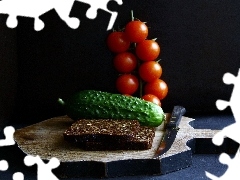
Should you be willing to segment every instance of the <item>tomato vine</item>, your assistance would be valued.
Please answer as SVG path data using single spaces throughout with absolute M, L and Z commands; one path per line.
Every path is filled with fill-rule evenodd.
M 139 94 L 138 97 L 157 104 L 161 106 L 161 102 L 160 101 L 166 97 L 168 93 L 168 87 L 166 83 L 161 79 L 162 72 L 162 68 L 159 62 L 158 58 L 160 54 L 160 46 L 155 39 L 147 39 L 148 35 L 148 28 L 145 22 L 139 21 L 141 20 L 135 18 L 131 10 L 131 21 L 127 23 L 122 31 L 117 31 L 111 32 L 108 36 L 107 41 L 107 45 L 110 51 L 115 52 L 114 63 L 114 67 L 120 74 L 116 81 L 116 87 L 119 92 L 123 94 L 134 95 L 136 94 L 137 90 L 139 90 Z M 134 51 L 129 51 L 132 44 Z

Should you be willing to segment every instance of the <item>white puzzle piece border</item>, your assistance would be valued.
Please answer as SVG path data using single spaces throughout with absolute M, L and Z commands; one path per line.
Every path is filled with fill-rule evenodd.
M 7 14 L 9 15 L 7 19 L 6 24 L 9 28 L 13 28 L 17 27 L 18 23 L 17 17 L 20 16 L 34 18 L 34 28 L 37 32 L 43 29 L 45 25 L 43 21 L 39 17 L 49 11 L 53 9 L 56 11 L 59 16 L 69 27 L 73 29 L 77 29 L 80 24 L 80 19 L 73 17 L 68 17 L 71 11 L 75 0 L 0 0 L 0 14 Z M 122 0 L 76 0 L 76 1 L 88 4 L 90 5 L 90 8 L 87 10 L 86 15 L 89 19 L 95 19 L 97 15 L 99 9 L 103 10 L 111 14 L 111 17 L 107 29 L 108 30 L 112 29 L 118 14 L 117 12 L 110 11 L 107 7 L 108 1 L 114 1 L 118 3 L 119 6 L 123 4 Z
M 224 128 L 216 134 L 213 136 L 212 141 L 215 145 L 220 146 L 223 144 L 225 138 L 227 137 L 233 140 L 239 144 L 240 144 L 240 113 L 239 109 L 240 95 L 239 97 L 240 91 L 240 68 L 237 76 L 234 76 L 233 74 L 226 72 L 223 77 L 223 82 L 228 85 L 233 84 L 234 84 L 233 90 L 229 102 L 224 100 L 218 100 L 216 101 L 216 105 L 219 110 L 225 110 L 229 105 L 232 111 L 235 121 L 236 122 Z M 218 177 L 206 171 L 205 173 L 207 177 L 213 180 L 239 180 L 240 178 L 239 163 L 240 165 L 240 148 L 239 148 L 236 153 L 234 157 L 231 159 L 229 155 L 225 153 L 222 153 L 219 158 L 219 161 L 223 164 L 229 165 L 228 166 L 228 168 L 226 172 L 220 177 Z
M 35 164 L 37 164 L 37 179 L 40 180 L 44 180 L 49 179 L 54 180 L 58 180 L 58 178 L 52 173 L 52 169 L 53 169 L 57 168 L 60 164 L 60 161 L 56 158 L 51 158 L 48 163 L 44 163 L 42 159 L 38 156 L 34 156 L 28 155 L 24 158 L 24 164 L 27 166 L 31 166 Z M 0 139 L 0 147 L 9 146 L 16 144 L 13 137 L 15 130 L 12 126 L 7 126 L 8 127 L 5 127 L 3 133 L 4 131 L 5 139 Z M 0 171 L 4 171 L 8 170 L 9 166 L 7 161 L 5 160 L 0 160 Z M 19 172 L 17 172 L 12 175 L 13 180 L 24 180 L 24 176 L 23 173 Z

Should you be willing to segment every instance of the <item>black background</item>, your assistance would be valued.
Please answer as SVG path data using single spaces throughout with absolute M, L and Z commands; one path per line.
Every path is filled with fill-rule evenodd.
M 85 14 L 90 5 L 75 1 L 70 16 L 77 17 L 81 20 L 79 28 L 75 30 L 68 27 L 65 22 L 60 19 L 55 10 L 51 10 L 40 17 L 45 22 L 45 28 L 38 32 L 33 29 L 34 19 L 19 16 L 18 28 L 12 29 L 6 28 L 7 15 L 0 15 L 1 21 L 2 33 L 1 37 L 8 46 L 0 46 L 1 61 L 3 61 L 1 68 L 1 86 L 7 87 L 2 90 L 0 102 L 3 112 L 7 112 L 3 118 L 21 122 L 33 122 L 64 114 L 63 110 L 56 101 L 59 97 L 66 98 L 77 91 L 85 89 L 93 89 L 117 93 L 114 85 L 117 74 L 113 67 L 112 62 L 113 54 L 106 48 L 106 37 L 112 31 L 106 31 L 111 14 L 99 9 L 97 18 L 93 20 L 88 19 Z M 130 10 L 134 11 L 134 17 L 146 22 L 149 27 L 149 39 L 156 38 L 161 47 L 161 63 L 163 70 L 162 79 L 170 86 L 168 95 L 162 102 L 164 112 L 170 112 L 174 105 L 181 105 L 185 107 L 188 113 L 220 113 L 215 104 L 217 99 L 229 100 L 233 86 L 224 84 L 222 80 L 223 74 L 227 72 L 237 75 L 240 64 L 239 58 L 240 34 L 240 0 L 152 0 L 123 0 L 123 5 L 119 6 L 116 2 L 109 2 L 108 8 L 118 12 L 118 17 L 114 25 L 115 29 L 122 28 L 131 18 Z M 6 102 L 14 97 L 12 105 L 5 106 Z

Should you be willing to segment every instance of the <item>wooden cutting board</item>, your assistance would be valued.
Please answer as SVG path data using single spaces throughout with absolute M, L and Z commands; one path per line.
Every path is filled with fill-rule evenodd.
M 143 175 L 164 174 L 185 168 L 192 164 L 192 153 L 191 149 L 194 145 L 194 138 L 212 138 L 217 132 L 217 130 L 203 129 L 195 129 L 188 124 L 195 119 L 183 116 L 178 127 L 180 128 L 171 147 L 167 152 L 156 158 L 154 157 L 164 133 L 164 124 L 156 128 L 155 135 L 153 142 L 152 148 L 148 150 L 129 150 L 125 151 L 121 150 L 115 151 L 85 151 L 65 141 L 64 142 L 63 133 L 73 122 L 68 116 L 61 116 L 59 117 L 55 117 L 27 127 L 15 131 L 14 138 L 18 146 L 25 154 L 34 156 L 39 155 L 44 160 L 49 160 L 53 157 L 59 158 L 61 165 L 53 171 L 58 177 L 65 178 L 86 176 L 109 177 L 132 175 Z M 169 118 L 171 114 L 166 114 L 167 118 Z

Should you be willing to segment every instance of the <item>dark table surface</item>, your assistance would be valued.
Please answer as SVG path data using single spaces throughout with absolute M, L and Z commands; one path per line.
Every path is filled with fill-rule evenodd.
M 198 154 L 200 153 L 194 153 L 192 161 L 192 165 L 189 167 L 178 171 L 163 175 L 138 176 L 119 177 L 111 178 L 117 180 L 121 179 L 132 180 L 142 179 L 163 180 L 182 179 L 186 180 L 195 179 L 210 179 L 205 176 L 205 171 L 206 171 L 217 176 L 221 176 L 227 169 L 227 165 L 221 164 L 218 160 L 220 153 L 204 153 Z M 19 148 L 15 145 L 11 146 L 5 147 L 0 147 L 0 160 L 5 160 L 9 162 L 9 167 L 7 171 L 0 171 L 0 179 L 12 179 L 12 175 L 17 172 L 22 172 L 24 175 L 24 180 L 28 179 L 30 180 L 37 179 L 37 166 L 28 167 L 24 165 L 23 161 L 24 155 Z M 203 116 L 191 115 L 192 118 L 196 119 L 193 125 L 194 128 L 201 129 L 221 129 L 235 122 L 232 115 L 224 115 L 207 115 Z M 86 177 L 79 178 L 68 178 L 69 180 L 82 179 L 90 179 L 94 180 L 100 178 Z M 26 125 L 20 124 L 12 124 L 17 129 Z

